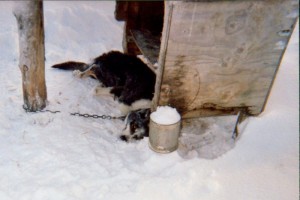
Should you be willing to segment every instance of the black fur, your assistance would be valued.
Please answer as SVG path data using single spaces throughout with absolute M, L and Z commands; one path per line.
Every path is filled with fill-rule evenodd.
M 66 70 L 76 70 L 85 71 L 89 67 L 86 63 L 80 62 L 71 61 L 67 62 L 59 64 L 53 65 L 52 68 L 56 68 Z
M 154 72 L 144 63 L 140 59 L 135 56 L 128 55 L 117 51 L 111 51 L 100 56 L 94 59 L 94 61 L 89 65 L 72 61 L 54 65 L 53 68 L 56 68 L 70 70 L 79 70 L 85 72 L 84 70 L 88 71 L 93 73 L 93 76 L 97 78 L 101 82 L 104 87 L 112 87 L 110 92 L 121 102 L 127 105 L 130 105 L 137 100 L 144 99 L 152 100 L 153 99 L 156 76 Z

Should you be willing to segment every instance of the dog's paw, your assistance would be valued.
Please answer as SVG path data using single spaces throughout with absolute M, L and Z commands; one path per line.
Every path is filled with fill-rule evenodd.
M 104 88 L 100 85 L 97 85 L 93 90 L 93 95 L 95 96 L 100 95 L 101 92 L 100 91 Z
M 110 87 L 106 88 L 108 87 L 104 87 L 100 85 L 99 85 L 95 87 L 94 90 L 93 94 L 96 96 L 100 96 L 98 95 L 105 96 L 112 96 L 114 95 L 110 93 L 111 88 Z
M 73 76 L 77 77 L 78 78 L 82 78 L 82 72 L 79 70 L 74 70 L 73 72 Z

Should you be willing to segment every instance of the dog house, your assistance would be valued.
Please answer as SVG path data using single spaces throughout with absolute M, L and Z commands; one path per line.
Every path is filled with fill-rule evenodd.
M 161 105 L 169 105 L 176 108 L 184 118 L 236 114 L 241 111 L 248 115 L 257 115 L 262 112 L 266 103 L 282 57 L 298 17 L 298 11 L 299 5 L 298 0 L 274 0 L 270 1 L 256 0 L 242 0 L 238 1 L 230 0 L 223 1 L 215 0 L 199 0 L 197 1 L 177 1 L 131 2 L 117 1 L 115 13 L 116 20 L 125 20 L 123 47 L 125 52 L 136 55 L 142 54 L 147 58 L 149 67 L 156 71 L 157 76 L 155 96 L 153 100 L 154 107 Z

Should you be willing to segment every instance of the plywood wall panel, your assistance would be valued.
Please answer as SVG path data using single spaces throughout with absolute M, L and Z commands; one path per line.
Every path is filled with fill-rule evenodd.
M 177 108 L 184 117 L 193 117 L 234 113 L 241 109 L 246 109 L 249 114 L 256 115 L 262 112 L 283 54 L 298 16 L 298 1 L 293 0 L 251 1 L 231 1 L 167 2 L 166 10 L 172 8 L 172 15 L 168 22 L 169 29 L 168 34 L 163 33 L 162 46 L 167 46 L 164 55 L 164 59 L 160 59 L 161 73 L 160 93 L 157 99 L 157 105 L 170 105 Z M 164 32 L 166 29 L 167 24 L 164 24 Z

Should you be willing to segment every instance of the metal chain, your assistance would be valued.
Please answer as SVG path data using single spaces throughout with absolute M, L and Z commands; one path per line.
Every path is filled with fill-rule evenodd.
M 59 113 L 60 113 L 60 111 L 56 111 L 46 110 L 42 110 L 39 112 L 49 112 L 54 114 Z
M 32 113 L 47 112 L 54 113 L 52 114 L 59 113 L 60 113 L 60 111 L 56 111 L 48 110 L 49 109 L 45 110 L 41 110 L 33 111 L 27 108 L 23 105 L 23 109 L 27 112 Z
M 117 119 L 124 120 L 126 116 L 121 116 L 117 117 L 108 115 L 104 115 L 88 114 L 83 114 L 76 112 L 74 113 L 70 113 L 70 115 L 74 116 L 78 116 L 87 118 L 102 119 L 109 119 L 107 120 Z M 27 112 L 36 113 L 42 112 L 46 112 L 53 113 L 53 114 L 60 113 L 60 111 L 56 111 L 48 110 L 48 109 L 46 110 L 32 111 L 27 108 L 26 109 L 23 105 L 23 109 Z
M 74 113 L 70 113 L 70 115 L 74 116 L 78 116 L 87 118 L 104 119 L 112 120 L 113 119 L 117 119 L 124 120 L 126 116 L 122 116 L 118 117 L 108 115 L 104 115 L 88 114 L 83 114 L 76 112 Z

